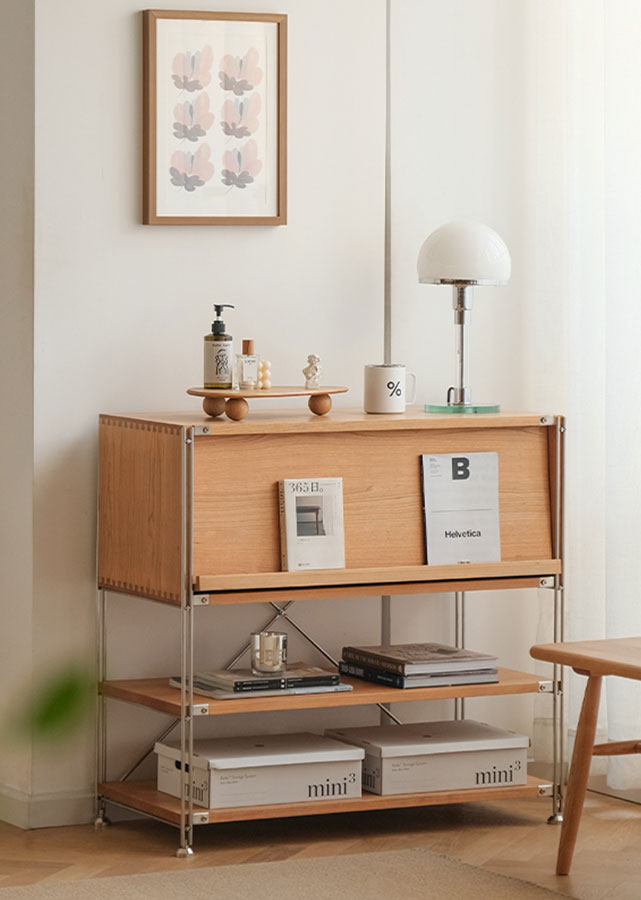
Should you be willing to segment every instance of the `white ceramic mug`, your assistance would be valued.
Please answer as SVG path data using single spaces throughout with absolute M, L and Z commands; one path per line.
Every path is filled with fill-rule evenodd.
M 368 413 L 382 414 L 389 413 L 403 413 L 408 405 L 414 402 L 416 391 L 416 374 L 407 371 L 406 366 L 401 364 L 371 364 L 364 367 L 364 410 Z M 407 380 L 411 380 L 411 398 L 407 397 Z

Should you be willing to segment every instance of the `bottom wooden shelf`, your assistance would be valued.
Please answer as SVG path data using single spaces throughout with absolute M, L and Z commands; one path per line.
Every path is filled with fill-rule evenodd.
M 525 785 L 476 788 L 472 789 L 389 795 L 383 796 L 367 793 L 356 799 L 318 801 L 208 810 L 197 806 L 193 807 L 194 825 L 201 824 L 346 812 L 437 805 L 464 802 L 489 802 L 496 800 L 536 797 L 551 787 L 550 783 L 529 775 Z M 154 781 L 103 782 L 99 787 L 99 793 L 105 798 L 121 805 L 159 818 L 173 824 L 180 825 L 180 803 L 178 799 L 156 790 Z

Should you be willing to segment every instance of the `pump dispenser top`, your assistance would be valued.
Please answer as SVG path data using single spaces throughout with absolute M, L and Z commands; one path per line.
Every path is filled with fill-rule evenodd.
M 225 324 L 221 317 L 223 308 L 235 308 L 234 305 L 228 304 L 214 304 L 216 318 L 212 325 L 212 334 L 225 334 Z

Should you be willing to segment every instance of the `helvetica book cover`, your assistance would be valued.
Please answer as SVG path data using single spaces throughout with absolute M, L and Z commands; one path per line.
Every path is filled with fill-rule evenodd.
M 427 563 L 431 565 L 442 565 L 464 563 L 496 562 L 501 561 L 499 510 L 498 454 L 494 452 L 423 454 L 421 460 Z

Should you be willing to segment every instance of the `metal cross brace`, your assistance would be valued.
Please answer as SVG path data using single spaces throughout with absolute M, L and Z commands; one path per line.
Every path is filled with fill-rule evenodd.
M 266 631 L 280 618 L 286 619 L 288 623 L 320 653 L 334 665 L 338 665 L 337 660 L 327 651 L 304 629 L 288 615 L 287 610 L 295 602 L 291 600 L 280 606 L 273 601 L 268 601 L 270 606 L 276 611 L 260 630 Z M 176 717 L 169 725 L 144 752 L 130 768 L 120 777 L 119 781 L 125 781 L 144 761 L 154 750 L 155 744 L 164 740 L 180 722 L 180 717 Z M 227 671 L 234 666 L 250 648 L 250 644 L 248 640 L 242 647 L 227 663 L 224 667 Z M 401 720 L 395 715 L 383 704 L 377 703 L 378 708 L 397 724 L 402 724 Z

